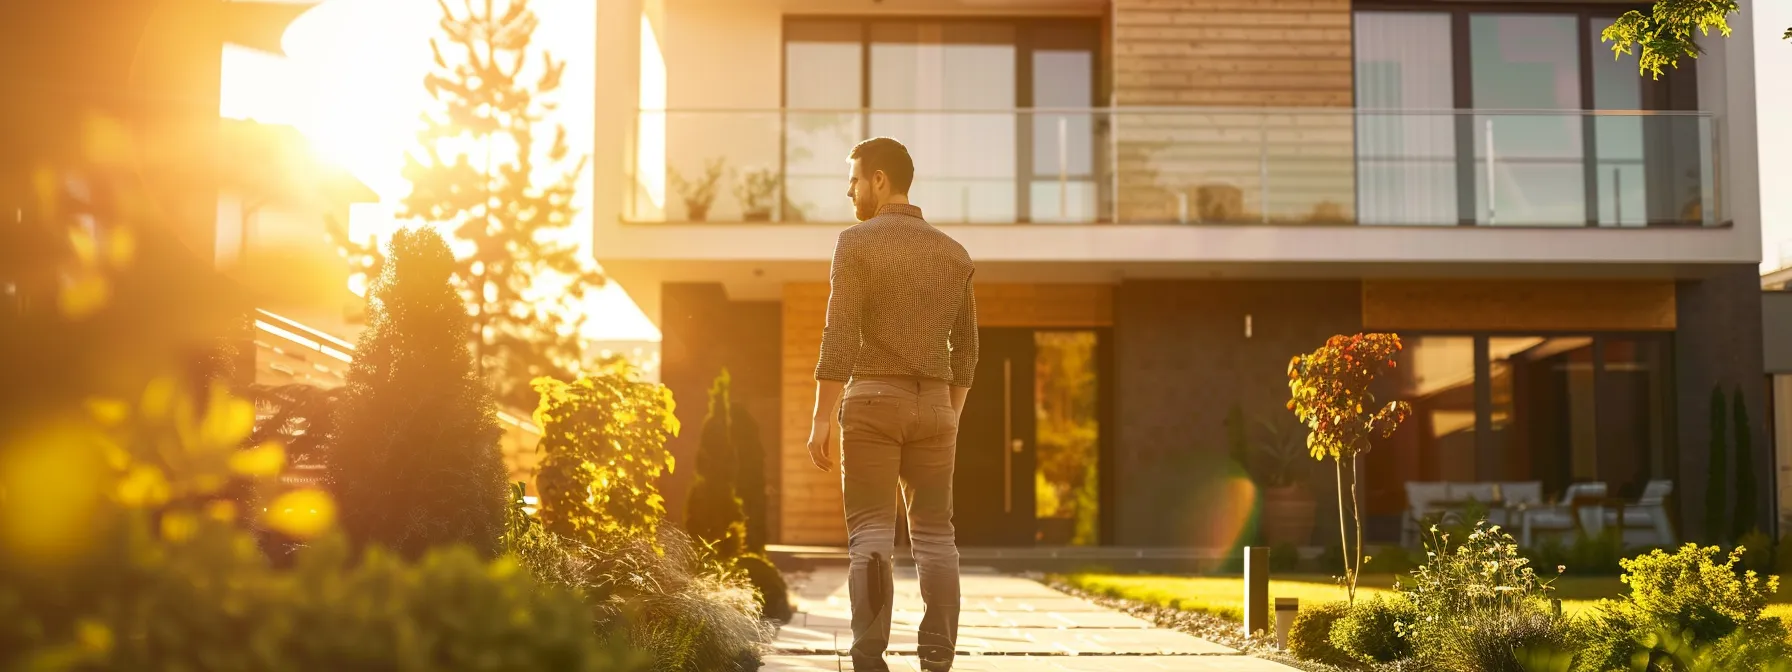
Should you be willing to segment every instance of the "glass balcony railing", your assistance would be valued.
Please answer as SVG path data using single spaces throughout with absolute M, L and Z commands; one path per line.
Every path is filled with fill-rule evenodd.
M 1311 224 L 1572 227 L 1711 226 L 1728 221 L 1718 190 L 1715 119 L 1706 113 L 1631 111 L 1514 111 L 1238 110 L 1138 108 L 1089 110 L 919 111 L 852 110 L 641 111 L 636 122 L 636 146 L 625 216 L 637 222 L 852 222 L 852 209 L 846 195 L 849 151 L 857 141 L 873 136 L 893 136 L 908 145 L 917 167 L 910 198 L 937 224 Z

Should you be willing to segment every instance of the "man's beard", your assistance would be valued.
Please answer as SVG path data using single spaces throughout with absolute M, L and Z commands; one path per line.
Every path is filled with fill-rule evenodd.
M 876 215 L 876 208 L 874 204 L 861 205 L 855 201 L 855 215 L 858 221 L 862 222 L 868 220 Z

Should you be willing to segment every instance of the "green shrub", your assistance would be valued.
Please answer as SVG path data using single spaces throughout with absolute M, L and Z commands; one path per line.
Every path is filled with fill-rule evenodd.
M 336 442 L 329 452 L 329 478 L 341 512 L 343 527 L 357 543 L 384 545 L 414 559 L 430 547 L 465 543 L 489 558 L 497 553 L 504 528 L 507 484 L 494 402 L 476 372 L 466 343 L 470 329 L 466 308 L 450 280 L 455 261 L 445 241 L 430 228 L 400 230 L 391 240 L 389 259 L 371 294 L 369 325 L 358 343 L 341 403 Z
M 1622 563 L 1627 573 L 1621 579 L 1631 588 L 1627 604 L 1649 620 L 1678 629 L 1689 629 L 1698 642 L 1711 642 L 1728 635 L 1742 625 L 1757 622 L 1772 595 L 1777 591 L 1779 579 L 1776 575 L 1763 580 L 1753 571 L 1738 573 L 1736 566 L 1741 560 L 1741 549 L 1733 550 L 1722 564 L 1716 560 L 1722 549 L 1688 543 L 1673 555 L 1657 550 Z
M 540 517 L 547 530 L 568 539 L 593 545 L 615 537 L 654 539 L 665 510 L 656 486 L 657 479 L 675 465 L 665 442 L 680 431 L 671 392 L 661 385 L 639 381 L 625 370 L 609 370 L 584 376 L 570 383 L 545 378 L 534 381 L 542 400 L 534 416 L 544 435 L 537 448 L 542 454 L 536 481 L 541 503 Z
M 760 646 L 770 639 L 770 627 L 761 621 L 758 596 L 748 578 L 710 555 L 681 530 L 662 526 L 657 539 L 622 536 L 603 537 L 588 544 L 551 535 L 522 558 L 533 573 L 569 587 L 585 597 L 600 623 L 611 624 L 630 647 L 650 653 L 657 672 L 702 672 L 755 669 Z
M 1457 622 L 1446 628 L 1430 632 L 1420 647 L 1428 669 L 1438 672 L 1530 672 L 1520 658 L 1522 651 L 1527 659 L 1540 653 L 1555 654 L 1573 649 L 1576 639 L 1568 621 L 1535 611 L 1522 611 L 1495 617 Z
M 741 499 L 736 495 L 735 484 L 738 474 L 738 461 L 732 439 L 730 400 L 731 381 L 727 371 L 723 370 L 715 380 L 710 391 L 708 413 L 703 422 L 699 448 L 696 457 L 696 478 L 689 492 L 686 510 L 685 530 L 698 540 L 709 545 L 716 554 L 723 558 L 733 558 L 744 552 L 746 544 L 746 518 Z
M 1337 665 L 1351 665 L 1353 657 L 1333 644 L 1331 634 L 1335 624 L 1349 613 L 1349 605 L 1344 602 L 1321 603 L 1309 608 L 1303 608 L 1298 611 L 1288 636 L 1288 651 L 1301 660 Z
M 1338 649 L 1365 663 L 1385 663 L 1408 658 L 1413 654 L 1411 640 L 1401 636 L 1398 624 L 1414 622 L 1418 615 L 1409 602 L 1396 597 L 1389 599 L 1378 596 L 1350 608 L 1347 614 L 1333 625 L 1330 632 L 1330 641 Z
M 1777 590 L 1778 577 L 1761 580 L 1754 571 L 1738 573 L 1736 565 L 1741 562 L 1742 549 L 1732 551 L 1722 563 L 1717 560 L 1722 549 L 1688 543 L 1672 554 L 1659 550 L 1623 562 L 1626 573 L 1622 578 L 1631 588 L 1625 599 L 1604 602 L 1577 669 L 1589 672 L 1628 668 L 1635 660 L 1654 660 L 1663 665 L 1707 665 L 1716 660 L 1771 660 L 1784 648 L 1787 633 L 1777 619 L 1761 618 L 1769 597 Z M 1691 669 L 1750 669 L 1744 666 Z
M 735 568 L 744 574 L 757 593 L 762 615 L 766 619 L 781 623 L 788 623 L 793 615 L 789 597 L 788 586 L 780 571 L 765 556 L 749 554 L 737 557 L 734 562 Z

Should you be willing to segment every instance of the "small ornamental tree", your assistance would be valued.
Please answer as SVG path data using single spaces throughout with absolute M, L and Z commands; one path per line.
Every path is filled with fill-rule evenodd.
M 746 525 L 742 503 L 735 490 L 738 463 L 732 439 L 730 394 L 731 380 L 728 372 L 724 369 L 715 380 L 710 391 L 708 413 L 705 418 L 696 459 L 696 477 L 688 497 L 685 530 L 698 539 L 713 546 L 714 551 L 722 558 L 734 558 L 742 553 L 745 547 Z
M 1324 346 L 1311 353 L 1294 357 L 1287 368 L 1292 399 L 1286 405 L 1310 431 L 1306 444 L 1315 460 L 1333 459 L 1337 475 L 1341 541 L 1345 566 L 1345 581 L 1349 600 L 1353 603 L 1362 563 L 1362 523 L 1360 514 L 1356 457 L 1370 448 L 1371 436 L 1389 437 L 1410 413 L 1410 405 L 1400 400 L 1378 408 L 1369 387 L 1382 369 L 1395 367 L 1394 355 L 1403 348 L 1398 335 L 1374 333 L 1331 337 Z M 1350 482 L 1349 509 L 1355 521 L 1355 553 L 1345 523 L 1345 472 L 1348 466 Z
M 473 368 L 466 338 L 468 322 L 465 306 L 450 280 L 455 261 L 445 241 L 430 228 L 399 231 L 392 239 L 387 263 L 371 294 L 370 323 L 358 343 L 335 426 L 337 441 L 328 453 L 329 477 L 341 508 L 343 526 L 357 542 L 386 545 L 412 558 L 433 547 L 465 542 L 489 558 L 497 553 L 506 518 L 506 471 L 502 461 L 495 403 Z
M 676 465 L 665 443 L 680 431 L 670 390 L 660 385 L 639 381 L 621 368 L 585 375 L 570 383 L 542 377 L 533 383 L 542 398 L 533 419 L 544 430 L 538 449 L 542 454 L 536 481 L 541 503 L 540 517 L 548 530 L 563 537 L 592 544 L 606 537 L 626 535 L 655 540 L 665 508 L 655 482 Z

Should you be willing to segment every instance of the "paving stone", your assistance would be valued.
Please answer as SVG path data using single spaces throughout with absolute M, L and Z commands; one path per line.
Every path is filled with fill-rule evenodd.
M 1112 671 L 1173 672 L 1288 672 L 1292 669 L 1273 662 L 1241 656 L 959 656 L 952 667 L 955 672 L 1108 672 Z M 842 656 L 768 656 L 763 672 L 849 672 L 854 669 L 849 657 Z M 918 660 L 912 657 L 891 656 L 885 659 L 892 672 L 920 672 Z
M 1238 670 L 1242 672 L 1286 672 L 1291 669 L 1275 663 L 1240 655 L 1236 650 L 1180 632 L 1155 627 L 1144 621 L 1068 595 L 1027 579 L 970 571 L 963 574 L 957 670 L 1164 670 L 1175 671 Z M 773 645 L 778 654 L 766 660 L 765 670 L 799 672 L 853 669 L 849 659 L 842 656 L 851 643 L 850 610 L 844 569 L 824 569 L 792 581 L 799 613 L 780 631 Z M 889 661 L 892 670 L 915 670 L 916 629 L 923 614 L 913 569 L 897 572 Z

